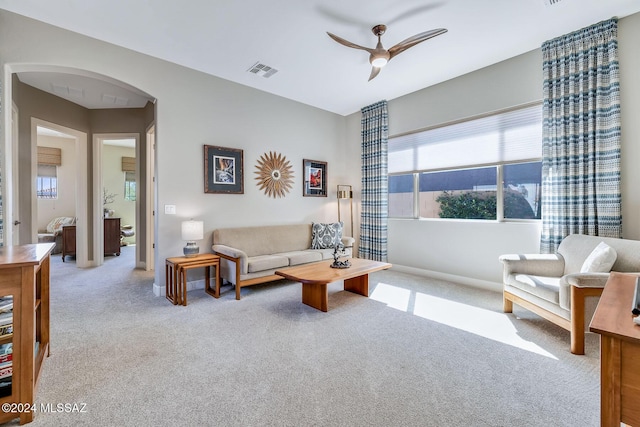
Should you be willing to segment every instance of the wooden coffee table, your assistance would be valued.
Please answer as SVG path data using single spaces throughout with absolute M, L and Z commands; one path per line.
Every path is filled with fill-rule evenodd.
M 302 282 L 302 302 L 324 312 L 328 311 L 328 297 L 327 284 L 344 279 L 344 289 L 367 297 L 369 293 L 368 284 L 369 286 L 368 274 L 389 268 L 393 265 L 388 263 L 356 258 L 350 259 L 352 265 L 350 268 L 342 269 L 331 268 L 332 260 L 318 262 L 277 270 L 275 274 L 294 281 Z

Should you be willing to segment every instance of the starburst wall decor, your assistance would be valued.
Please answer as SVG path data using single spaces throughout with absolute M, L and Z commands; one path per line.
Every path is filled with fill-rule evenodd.
M 256 165 L 257 170 L 253 173 L 259 175 L 254 179 L 258 180 L 259 189 L 264 191 L 266 195 L 275 198 L 280 197 L 284 197 L 292 187 L 293 183 L 293 176 L 292 169 L 290 164 L 283 155 L 272 152 L 262 154 Z

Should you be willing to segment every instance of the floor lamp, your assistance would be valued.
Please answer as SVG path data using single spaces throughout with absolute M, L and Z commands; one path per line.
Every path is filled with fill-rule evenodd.
M 340 210 L 341 200 L 349 199 L 351 226 L 350 230 L 351 232 L 351 236 L 352 238 L 354 233 L 353 228 L 353 194 L 351 185 L 337 185 L 338 210 L 338 220 L 341 221 L 341 208 Z

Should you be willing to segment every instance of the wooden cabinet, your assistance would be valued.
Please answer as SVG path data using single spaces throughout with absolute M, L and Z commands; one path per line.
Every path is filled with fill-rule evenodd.
M 72 226 L 63 226 L 62 231 L 62 260 L 64 263 L 66 255 L 76 255 L 76 226 L 74 225 Z
M 0 424 L 15 418 L 20 418 L 20 424 L 32 422 L 34 411 L 30 410 L 34 406 L 35 394 L 45 357 L 49 357 L 49 301 L 50 255 L 55 245 L 54 243 L 43 243 L 18 246 L 0 247 L 0 308 L 4 325 L 0 329 L 0 346 L 5 354 L 0 357 L 0 377 L 0 404 L 4 409 L 6 403 L 8 411 L 0 411 Z
M 104 255 L 114 255 L 119 256 L 121 252 L 121 224 L 121 218 L 104 218 Z M 64 226 L 62 230 L 62 260 L 65 261 L 65 255 L 76 255 L 76 226 Z
M 104 254 L 114 254 L 119 257 L 121 250 L 120 240 L 121 234 L 121 218 L 104 218 Z

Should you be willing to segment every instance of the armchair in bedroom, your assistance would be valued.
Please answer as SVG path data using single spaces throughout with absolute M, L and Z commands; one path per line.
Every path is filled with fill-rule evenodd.
M 56 244 L 52 252 L 54 254 L 62 253 L 62 226 L 73 225 L 77 222 L 75 217 L 58 217 L 53 219 L 49 222 L 44 230 L 38 231 L 38 243 L 45 243 L 49 242 Z
M 565 237 L 559 246 L 556 254 L 513 254 L 503 255 L 499 258 L 503 265 L 503 311 L 511 314 L 514 303 L 544 318 L 571 332 L 571 352 L 575 354 L 584 354 L 584 336 L 611 271 L 624 272 L 640 272 L 640 241 L 574 234 Z

